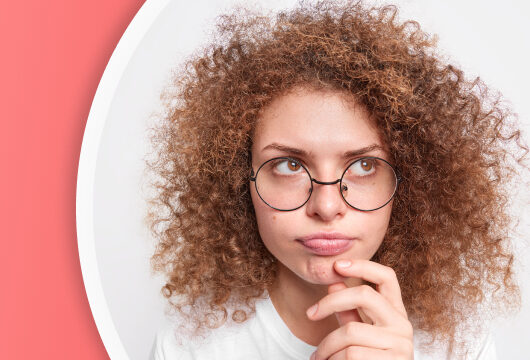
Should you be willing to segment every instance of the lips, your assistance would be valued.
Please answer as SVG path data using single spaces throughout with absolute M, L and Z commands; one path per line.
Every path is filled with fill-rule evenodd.
M 297 239 L 306 249 L 315 254 L 325 256 L 338 255 L 348 250 L 353 244 L 355 238 L 347 236 L 343 234 L 335 232 L 328 233 L 324 232 L 320 232 Z

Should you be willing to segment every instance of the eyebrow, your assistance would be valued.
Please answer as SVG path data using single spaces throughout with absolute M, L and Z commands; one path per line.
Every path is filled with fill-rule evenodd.
M 307 152 L 303 150 L 284 145 L 277 143 L 271 143 L 263 148 L 262 151 L 270 149 L 273 149 L 299 156 L 308 156 L 312 154 L 312 152 Z M 374 144 L 361 148 L 345 152 L 342 156 L 344 158 L 349 158 L 365 154 L 372 151 L 379 150 L 384 150 L 382 146 L 375 144 Z

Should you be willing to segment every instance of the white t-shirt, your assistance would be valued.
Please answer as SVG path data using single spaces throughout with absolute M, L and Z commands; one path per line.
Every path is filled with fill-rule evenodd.
M 279 315 L 268 297 L 256 302 L 256 311 L 255 316 L 240 324 L 225 325 L 210 332 L 206 339 L 193 341 L 185 340 L 182 345 L 177 340 L 176 333 L 172 327 L 158 332 L 151 356 L 151 360 L 224 360 L 275 359 L 308 360 L 317 347 L 308 344 L 294 336 Z M 496 360 L 495 346 L 492 335 L 488 334 L 482 340 L 477 348 L 468 359 L 477 360 Z M 414 340 L 414 360 L 437 360 L 447 358 L 442 354 L 431 351 L 427 354 L 417 350 L 418 337 L 415 331 Z

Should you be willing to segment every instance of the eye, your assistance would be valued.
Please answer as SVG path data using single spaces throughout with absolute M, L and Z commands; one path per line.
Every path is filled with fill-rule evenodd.
M 291 159 L 283 159 L 285 160 L 280 160 L 276 163 L 274 165 L 275 170 L 281 174 L 288 175 L 298 173 L 303 170 L 301 165 L 298 161 Z
M 348 170 L 349 173 L 350 171 L 353 175 L 362 176 L 366 176 L 371 174 L 375 172 L 376 170 L 376 160 L 374 159 L 361 159 L 352 164 Z

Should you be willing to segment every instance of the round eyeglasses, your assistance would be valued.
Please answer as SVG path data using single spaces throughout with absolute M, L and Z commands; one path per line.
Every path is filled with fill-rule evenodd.
M 259 167 L 255 175 L 252 169 L 250 180 L 254 182 L 256 190 L 262 201 L 272 208 L 281 211 L 290 211 L 298 209 L 307 203 L 313 191 L 313 183 L 324 185 L 330 185 L 339 184 L 340 192 L 344 200 L 350 207 L 362 211 L 372 211 L 382 208 L 390 202 L 396 193 L 397 187 L 401 179 L 397 174 L 392 165 L 385 160 L 377 157 L 364 157 L 350 163 L 342 174 L 341 178 L 330 182 L 319 181 L 313 178 L 307 169 L 299 160 L 289 157 L 276 157 L 265 162 Z

